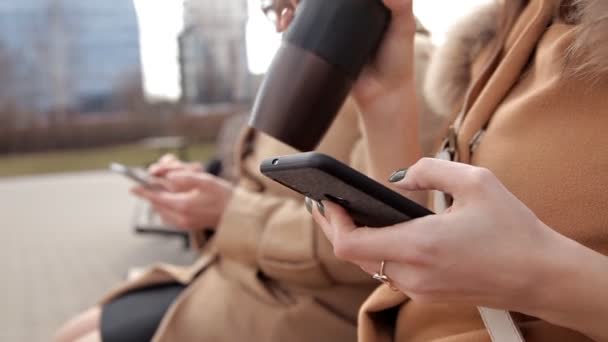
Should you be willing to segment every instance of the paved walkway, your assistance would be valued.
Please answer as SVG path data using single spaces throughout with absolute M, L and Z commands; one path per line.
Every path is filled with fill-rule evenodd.
M 134 235 L 130 228 L 135 201 L 128 193 L 131 183 L 119 176 L 105 172 L 86 173 L 26 178 L 0 179 L 0 261 L 2 269 L 0 281 L 0 341 L 50 341 L 53 331 L 70 316 L 94 304 L 97 299 L 123 279 L 128 269 L 134 266 L 142 266 L 157 261 L 165 261 L 183 264 L 189 263 L 194 256 L 182 249 L 181 240 Z

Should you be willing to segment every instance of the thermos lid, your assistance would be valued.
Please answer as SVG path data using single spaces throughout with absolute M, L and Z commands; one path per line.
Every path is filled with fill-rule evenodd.
M 355 80 L 363 68 L 377 49 L 390 20 L 390 11 L 384 5 L 381 0 L 302 0 L 298 6 L 294 19 L 284 36 L 285 40 L 306 50 L 312 51 L 330 63 L 339 66 Z

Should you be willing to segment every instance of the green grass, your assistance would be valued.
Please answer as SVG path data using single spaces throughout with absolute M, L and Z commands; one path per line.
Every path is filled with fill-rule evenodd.
M 132 166 L 143 166 L 159 158 L 159 151 L 149 149 L 137 144 L 132 145 L 127 145 L 81 150 L 74 150 L 4 156 L 0 156 L 0 177 L 8 177 L 41 174 L 107 169 L 110 162 L 117 162 Z M 187 152 L 190 160 L 207 160 L 214 155 L 214 144 L 202 144 L 191 145 Z

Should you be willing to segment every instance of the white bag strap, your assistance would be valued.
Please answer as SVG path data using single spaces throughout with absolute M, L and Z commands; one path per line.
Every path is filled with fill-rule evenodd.
M 477 307 L 480 313 L 485 326 L 493 342 L 526 342 L 509 312 L 504 310 L 500 310 L 481 307 Z
M 481 307 L 477 307 L 480 313 L 485 326 L 493 342 L 526 342 L 511 316 L 509 312 L 504 310 L 499 310 Z M 447 207 L 445 194 L 434 190 L 433 195 L 435 212 L 443 212 Z M 437 157 L 442 158 L 441 154 Z
M 480 313 L 485 326 L 493 342 L 526 342 L 517 326 L 508 311 L 503 310 L 499 310 L 481 307 L 477 307 Z M 439 213 L 444 211 L 448 207 L 445 194 L 438 191 L 433 191 L 433 207 L 435 211 Z M 450 160 L 450 153 L 443 151 L 436 156 L 436 158 L 444 160 Z

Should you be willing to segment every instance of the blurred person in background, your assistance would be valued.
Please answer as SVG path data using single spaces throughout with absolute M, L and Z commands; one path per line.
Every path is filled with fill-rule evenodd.
M 259 164 L 266 156 L 294 153 L 290 148 L 248 128 L 238 144 L 237 183 L 233 183 L 200 171 L 200 164 L 187 164 L 167 155 L 149 169 L 153 174 L 163 178 L 163 183 L 170 191 L 156 192 L 137 187 L 133 192 L 149 201 L 166 223 L 201 233 L 206 227 L 216 227 L 214 234 L 196 264 L 187 268 L 164 265 L 157 266 L 112 293 L 101 304 L 69 322 L 57 335 L 57 341 L 100 340 L 105 342 L 120 341 L 246 341 L 320 340 L 325 336 L 337 341 L 352 340 L 357 335 L 355 326 L 357 310 L 374 286 L 360 269 L 339 261 L 332 255 L 330 245 L 302 206 L 301 198 L 259 174 Z M 351 105 L 347 105 L 318 149 L 354 166 L 362 167 L 363 160 L 353 150 L 359 138 L 356 113 Z
M 302 206 L 303 198 L 262 176 L 259 171 L 260 162 L 269 156 L 289 154 L 297 151 L 248 127 L 236 144 L 236 182 L 232 183 L 203 172 L 199 163 L 185 163 L 172 156 L 166 156 L 150 167 L 150 173 L 161 178 L 170 191 L 157 193 L 138 186 L 133 191 L 136 195 L 149 201 L 166 223 L 187 229 L 200 236 L 206 227 L 215 227 L 213 238 L 207 243 L 198 262 L 188 269 L 167 265 L 157 266 L 109 295 L 99 306 L 89 310 L 66 324 L 56 336 L 57 341 L 216 341 L 353 341 L 356 337 L 356 321 L 358 308 L 376 285 L 359 268 L 337 260 L 333 255 L 330 244 Z M 360 170 L 366 170 L 367 156 L 362 144 L 357 110 L 348 100 L 318 149 Z M 263 7 L 268 16 L 276 21 L 277 31 L 283 31 L 292 18 L 295 2 L 279 0 Z M 420 65 L 424 67 L 431 48 L 428 42 L 420 47 Z M 428 126 L 437 126 L 436 122 L 429 122 Z
M 314 214 L 340 258 L 356 263 L 384 284 L 366 302 L 359 317 L 359 341 L 435 341 L 439 342 L 500 341 L 608 341 L 608 166 L 608 2 L 604 0 L 501 0 L 473 15 L 447 40 L 461 42 L 450 50 L 437 51 L 431 63 L 439 69 L 429 71 L 428 94 L 453 122 L 437 158 L 424 159 L 416 142 L 416 127 L 410 124 L 421 115 L 412 104 L 418 92 L 413 85 L 412 58 L 414 46 L 412 0 L 384 0 L 394 16 L 386 38 L 369 72 L 355 84 L 353 96 L 362 114 L 369 150 L 371 174 L 377 179 L 422 203 L 429 195 L 438 214 L 381 229 L 358 228 L 344 210 L 330 202 L 318 204 Z

